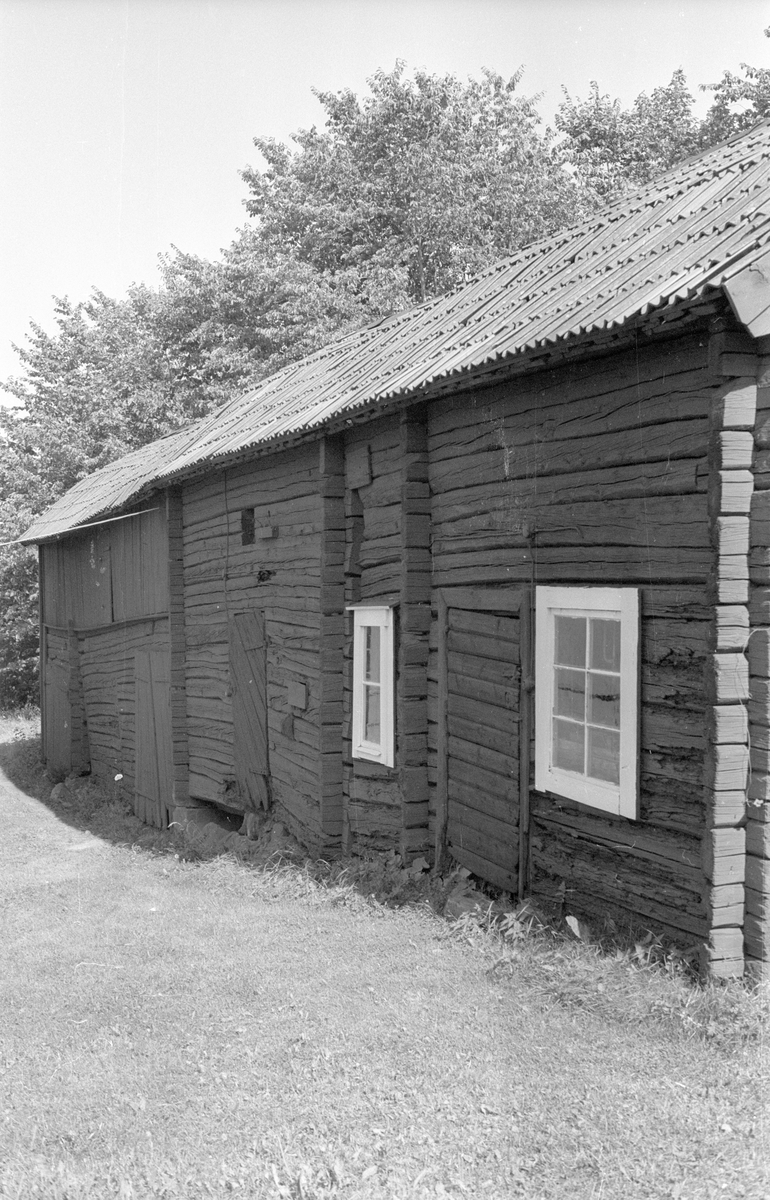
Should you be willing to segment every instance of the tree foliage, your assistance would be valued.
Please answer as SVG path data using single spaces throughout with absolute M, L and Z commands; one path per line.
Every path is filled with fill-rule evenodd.
M 322 125 L 296 132 L 289 147 L 267 136 L 254 139 L 263 165 L 243 170 L 249 219 L 217 262 L 173 249 L 160 258 L 160 286 L 133 285 L 119 301 L 96 289 L 86 302 L 56 301 L 53 333 L 34 323 L 20 352 L 21 374 L 3 385 L 17 407 L 0 411 L 0 531 L 7 542 L 73 483 L 124 453 L 217 408 L 236 392 L 349 330 L 452 288 L 492 262 L 587 215 L 600 203 L 647 182 L 678 160 L 741 129 L 770 111 L 770 71 L 745 66 L 708 87 L 713 99 L 705 120 L 698 120 L 683 72 L 624 109 L 593 84 L 584 101 L 565 94 L 553 131 L 542 128 L 535 98 L 520 93 L 521 73 L 507 80 L 492 71 L 464 82 L 449 74 L 412 73 L 399 61 L 392 71 L 376 71 L 363 98 L 350 91 L 316 93 L 323 115 Z M 34 556 L 10 545 L 0 550 L 0 701 L 21 702 L 33 694 L 36 627 Z
M 403 62 L 390 72 L 378 71 L 369 82 L 371 94 L 362 100 L 349 91 L 316 93 L 327 117 L 324 128 L 299 131 L 293 150 L 269 138 L 254 140 L 268 168 L 243 172 L 251 192 L 246 208 L 257 221 L 262 245 L 287 247 L 297 261 L 310 264 L 326 277 L 339 278 L 356 292 L 373 289 L 376 304 L 389 294 L 392 308 L 418 302 L 451 288 L 484 266 L 582 215 L 582 194 L 565 170 L 549 133 L 540 133 L 536 100 L 519 94 L 520 73 L 507 80 L 490 70 L 464 84 L 451 75 L 405 74 Z

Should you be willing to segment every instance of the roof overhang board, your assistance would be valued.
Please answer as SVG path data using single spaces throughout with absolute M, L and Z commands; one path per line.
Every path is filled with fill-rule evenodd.
M 735 315 L 753 337 L 758 338 L 770 335 L 770 250 L 761 257 L 754 260 L 751 264 L 724 281 L 724 289 Z

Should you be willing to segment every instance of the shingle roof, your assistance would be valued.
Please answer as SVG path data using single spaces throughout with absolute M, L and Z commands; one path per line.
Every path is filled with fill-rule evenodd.
M 32 524 L 22 540 L 41 541 L 122 507 L 153 483 L 159 485 L 210 461 L 323 427 L 332 419 L 382 402 L 415 394 L 432 384 L 559 341 L 613 328 L 665 306 L 696 298 L 751 262 L 770 242 L 770 119 L 706 153 L 686 161 L 650 185 L 601 210 L 585 222 L 532 245 L 488 269 L 457 290 L 347 336 L 279 372 L 181 433 L 147 446 L 82 481 Z

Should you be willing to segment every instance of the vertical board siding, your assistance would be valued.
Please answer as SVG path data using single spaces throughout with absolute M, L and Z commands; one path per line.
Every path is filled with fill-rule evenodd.
M 168 647 L 163 645 L 134 650 L 135 694 L 135 781 L 134 808 L 136 815 L 147 823 L 160 828 L 167 828 L 173 800 L 170 678 Z
M 519 618 L 501 616 L 489 611 L 470 610 L 451 600 L 451 590 L 447 590 L 445 626 L 442 649 L 445 665 L 442 693 L 446 799 L 446 843 L 451 856 L 464 866 L 506 890 L 515 891 L 518 883 L 519 823 L 520 624 Z M 495 598 L 489 597 L 490 610 Z
M 254 610 L 232 616 L 230 623 L 230 649 L 229 660 L 234 720 L 233 744 L 236 788 L 238 797 L 248 812 L 269 807 L 269 779 L 266 680 L 266 645 L 263 613 Z
M 164 497 L 147 502 L 154 511 L 92 528 L 40 547 L 42 569 L 41 612 L 46 653 L 41 674 L 41 700 L 46 712 L 43 752 L 47 762 L 61 770 L 86 771 L 91 764 L 96 774 L 123 774 L 132 792 L 135 767 L 133 733 L 128 742 L 120 733 L 120 712 L 134 712 L 132 665 L 130 685 L 123 661 L 106 661 L 97 667 L 92 648 L 106 646 L 108 657 L 114 647 L 132 646 L 141 629 L 141 618 L 157 617 L 168 611 L 168 544 Z M 66 698 L 64 658 L 58 659 L 63 629 L 69 629 L 69 666 Z M 117 678 L 133 695 L 119 699 L 114 689 Z M 106 635 L 107 643 L 91 642 L 96 633 Z M 91 762 L 90 741 L 93 733 L 94 757 Z M 126 624 L 138 621 L 140 625 L 127 629 Z M 88 674 L 87 699 L 84 672 Z
M 322 513 L 319 501 L 318 446 L 312 445 L 211 475 L 183 489 L 184 586 L 186 662 L 187 730 L 190 796 L 216 803 L 237 812 L 247 807 L 238 794 L 234 745 L 234 717 L 229 648 L 230 620 L 237 614 L 258 609 L 264 614 L 267 726 L 272 799 L 288 827 L 307 844 L 323 848 L 329 843 L 322 827 L 320 799 L 320 677 L 319 654 Z M 254 509 L 255 541 L 242 545 L 241 510 Z M 305 685 L 307 701 L 304 711 L 289 706 L 289 684 Z
M 169 605 L 168 564 L 168 535 L 165 503 L 157 502 L 157 508 L 130 519 L 108 526 L 111 543 L 112 587 L 114 621 L 129 620 L 143 615 L 165 612 Z
M 640 821 L 634 822 L 588 814 L 573 802 L 532 792 L 530 869 L 534 892 L 568 897 L 575 906 L 655 921 L 684 939 L 707 936 L 708 914 L 700 846 L 705 817 L 704 762 L 707 742 L 705 681 L 711 625 L 707 588 L 713 565 L 708 508 L 710 409 L 719 383 L 708 371 L 707 334 L 602 358 L 435 403 L 428 410 L 434 589 L 465 585 L 623 585 L 640 587 L 642 612 Z M 435 762 L 439 665 L 434 635 L 429 666 L 429 745 Z
M 71 737 L 72 711 L 70 699 L 70 683 L 71 669 L 69 633 L 65 630 L 48 628 L 45 640 L 45 657 L 43 675 L 45 683 L 42 699 L 44 710 L 43 721 L 46 737 L 44 755 L 47 768 L 52 772 L 68 774 L 72 768 L 72 746 Z

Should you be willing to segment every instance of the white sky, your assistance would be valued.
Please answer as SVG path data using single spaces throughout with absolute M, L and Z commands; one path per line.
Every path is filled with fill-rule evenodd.
M 692 90 L 744 62 L 770 67 L 770 41 L 762 36 L 770 21 L 770 0 L 0 0 L 0 379 L 19 371 L 10 342 L 22 343 L 31 319 L 51 329 L 52 295 L 85 299 L 93 286 L 117 297 L 131 281 L 156 282 L 156 256 L 172 245 L 214 258 L 243 222 L 246 191 L 237 171 L 258 158 L 251 139 L 258 134 L 287 139 L 296 128 L 322 122 L 322 110 L 309 89 L 365 91 L 365 80 L 377 67 L 391 69 L 397 57 L 432 71 L 477 76 L 484 65 L 508 76 L 524 65 L 523 93 L 544 92 L 541 111 L 551 119 L 565 85 L 573 95 L 586 96 L 591 79 L 624 104 L 667 80 L 682 65 Z

